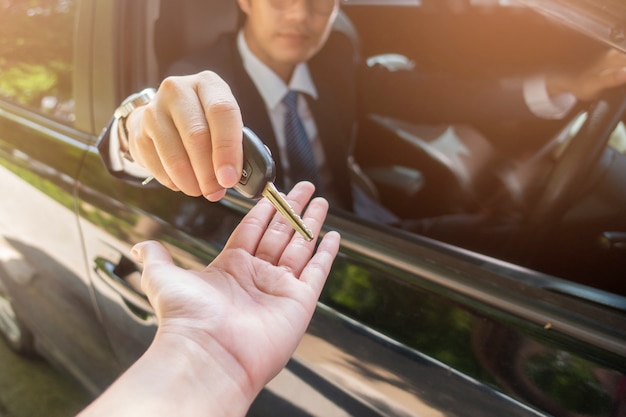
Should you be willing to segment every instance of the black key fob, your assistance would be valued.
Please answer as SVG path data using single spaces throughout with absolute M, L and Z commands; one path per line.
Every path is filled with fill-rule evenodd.
M 273 182 L 276 175 L 276 167 L 270 151 L 257 135 L 247 127 L 243 127 L 243 153 L 244 159 L 242 175 L 239 182 L 233 188 L 247 198 L 256 199 L 261 198 L 264 190 L 268 182 Z

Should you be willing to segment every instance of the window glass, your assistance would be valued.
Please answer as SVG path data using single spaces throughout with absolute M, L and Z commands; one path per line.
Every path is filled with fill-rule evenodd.
M 586 289 L 554 280 L 548 275 L 625 296 L 626 245 L 620 244 L 626 235 L 624 185 L 626 162 L 626 129 L 621 122 L 614 131 L 600 163 L 590 153 L 581 152 L 583 141 L 562 152 L 569 139 L 582 128 L 585 103 L 559 120 L 532 116 L 525 98 L 531 95 L 524 82 L 539 74 L 581 72 L 607 53 L 606 47 L 583 34 L 552 22 L 533 10 L 500 0 L 448 0 L 423 2 L 426 7 L 342 7 L 361 38 L 359 43 L 369 66 L 362 71 L 359 86 L 359 127 L 353 148 L 353 158 L 377 189 L 381 202 L 401 219 L 391 224 L 418 235 L 482 255 L 522 266 L 544 282 L 557 282 L 562 291 L 593 294 Z M 602 132 L 610 129 L 608 116 L 584 128 L 594 138 L 585 147 L 607 139 Z M 573 159 L 576 154 L 578 170 L 564 169 Z M 512 270 L 507 275 L 530 282 L 524 275 Z M 501 272 L 508 268 L 499 265 L 492 268 Z M 490 13 L 484 13 L 482 6 L 489 6 Z M 618 112 L 618 104 L 607 106 Z
M 76 0 L 0 0 L 0 98 L 13 102 L 67 123 L 74 122 L 73 77 L 73 34 Z

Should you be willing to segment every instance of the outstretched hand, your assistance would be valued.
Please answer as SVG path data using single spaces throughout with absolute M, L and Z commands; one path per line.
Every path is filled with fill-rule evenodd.
M 221 253 L 202 271 L 185 270 L 175 265 L 168 251 L 157 242 L 143 242 L 133 248 L 135 260 L 144 264 L 141 284 L 157 315 L 159 326 L 155 339 L 145 355 L 102 396 L 89 407 L 85 415 L 135 415 L 139 412 L 145 415 L 243 415 L 258 393 L 286 364 L 305 332 L 339 247 L 340 238 L 337 232 L 327 232 L 315 251 L 315 241 L 306 242 L 266 199 L 262 199 L 250 211 L 235 230 Z M 318 237 L 328 209 L 328 203 L 322 198 L 314 198 L 304 212 L 303 220 Z M 311 183 L 301 182 L 286 197 L 296 212 L 301 212 L 315 190 Z
M 165 249 L 157 243 L 143 243 L 134 248 L 138 259 L 144 263 L 142 287 L 153 304 L 158 318 L 160 336 L 170 335 L 183 336 L 201 346 L 221 345 L 233 366 L 231 370 L 241 372 L 252 385 L 249 389 L 256 392 L 284 366 L 295 349 L 308 324 L 338 248 L 339 236 L 335 233 L 326 235 L 314 257 L 315 242 L 308 242 L 296 233 L 283 217 L 275 214 L 275 208 L 264 198 L 250 212 L 236 229 L 218 257 L 204 271 L 182 271 L 174 265 Z M 322 226 L 328 206 L 325 199 L 313 199 L 302 219 L 317 235 Z M 314 191 L 310 183 L 300 183 L 289 195 L 290 202 L 296 211 L 301 210 Z

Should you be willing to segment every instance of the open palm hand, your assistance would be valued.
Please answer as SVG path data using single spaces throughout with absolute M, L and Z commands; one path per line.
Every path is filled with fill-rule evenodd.
M 267 200 L 263 199 L 249 213 L 235 230 L 224 249 L 214 261 L 202 271 L 188 271 L 175 266 L 165 248 L 156 242 L 146 242 L 135 247 L 136 258 L 144 263 L 142 286 L 155 309 L 159 322 L 158 338 L 184 338 L 198 348 L 201 353 L 207 352 L 214 359 L 219 356 L 219 363 L 227 366 L 233 377 L 251 384 L 245 388 L 257 393 L 285 365 L 303 335 L 310 320 L 333 261 L 338 251 L 339 235 L 333 232 L 326 234 L 315 254 L 315 241 L 308 242 L 293 231 L 289 223 L 278 214 Z M 313 199 L 302 218 L 317 236 L 326 216 L 328 205 L 325 199 Z M 313 194 L 313 185 L 300 182 L 287 197 L 297 212 L 301 211 Z

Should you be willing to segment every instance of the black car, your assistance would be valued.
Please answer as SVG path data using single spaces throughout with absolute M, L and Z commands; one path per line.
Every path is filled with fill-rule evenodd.
M 353 156 L 375 185 L 381 201 L 405 220 L 489 213 L 489 225 L 501 225 L 496 245 L 479 234 L 449 241 L 421 235 L 405 228 L 374 224 L 342 210 L 332 210 L 324 228 L 341 232 L 342 245 L 310 326 L 287 368 L 266 386 L 248 415 L 343 416 L 626 416 L 626 169 L 625 90 L 618 87 L 565 120 L 533 123 L 485 118 L 474 125 L 420 125 L 377 114 L 363 114 Z M 155 333 L 156 320 L 151 307 L 136 285 L 141 269 L 129 257 L 131 245 L 150 238 L 164 243 L 181 267 L 202 268 L 219 253 L 236 224 L 254 203 L 232 191 L 218 204 L 172 192 L 164 187 L 110 174 L 95 145 L 117 105 L 129 94 L 157 84 L 165 67 L 184 52 L 236 26 L 235 2 L 198 0 L 6 0 L 0 3 L 0 330 L 12 347 L 21 352 L 35 352 L 63 367 L 96 396 L 145 351 Z M 401 71 L 432 71 L 458 77 L 513 79 L 550 68 L 580 66 L 612 47 L 626 51 L 626 6 L 621 0 L 567 1 L 378 1 L 344 1 L 337 26 L 357 42 L 363 58 Z M 453 139 L 455 146 L 438 147 L 443 136 Z

